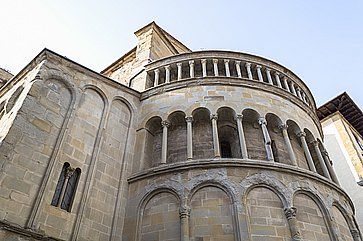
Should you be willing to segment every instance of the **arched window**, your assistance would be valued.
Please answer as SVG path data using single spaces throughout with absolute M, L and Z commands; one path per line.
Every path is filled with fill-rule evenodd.
M 69 163 L 65 163 L 63 166 L 58 182 L 56 188 L 51 204 L 53 206 L 59 207 L 69 212 L 70 212 L 71 208 L 75 195 L 77 186 L 81 172 L 80 168 L 75 169 L 71 167 Z

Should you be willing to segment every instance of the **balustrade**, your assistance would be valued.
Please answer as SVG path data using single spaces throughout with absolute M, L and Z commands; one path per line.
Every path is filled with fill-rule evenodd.
M 147 69 L 148 76 L 150 79 L 149 83 L 146 89 L 173 82 L 204 77 L 218 77 L 237 78 L 246 80 L 257 81 L 266 84 L 271 85 L 290 93 L 303 102 L 307 106 L 312 107 L 310 103 L 312 103 L 308 98 L 301 85 L 298 84 L 300 80 L 294 80 L 282 71 L 264 65 L 259 63 L 247 61 L 242 59 L 215 57 L 209 57 L 207 58 L 188 58 L 177 61 L 164 61 L 168 64 L 161 64 Z

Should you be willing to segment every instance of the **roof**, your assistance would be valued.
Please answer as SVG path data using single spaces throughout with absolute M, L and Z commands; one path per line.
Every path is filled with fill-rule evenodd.
M 363 136 L 363 114 L 362 110 L 358 107 L 346 92 L 345 92 L 334 98 L 318 108 L 317 113 L 320 120 L 322 120 L 332 114 L 336 112 L 340 112 L 349 123 L 358 131 L 361 136 Z

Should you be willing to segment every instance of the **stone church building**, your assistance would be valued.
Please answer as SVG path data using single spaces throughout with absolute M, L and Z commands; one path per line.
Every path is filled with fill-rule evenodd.
M 0 91 L 0 240 L 48 240 L 199 241 L 284 241 L 293 240 L 322 241 L 363 240 L 354 216 L 355 210 L 351 200 L 339 183 L 324 145 L 324 141 L 313 95 L 303 81 L 290 70 L 274 61 L 250 54 L 228 51 L 192 51 L 153 22 L 135 32 L 138 45 L 99 73 L 45 48 L 17 74 L 4 84 Z

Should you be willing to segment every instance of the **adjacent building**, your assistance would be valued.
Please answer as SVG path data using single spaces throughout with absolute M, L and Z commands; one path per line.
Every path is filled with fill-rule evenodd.
M 340 184 L 323 143 L 324 138 L 314 98 L 307 85 L 293 72 L 280 64 L 265 58 L 245 53 L 229 51 L 193 51 L 153 22 L 135 32 L 137 40 L 136 46 L 100 73 L 92 70 L 49 50 L 45 49 L 0 89 L 0 240 L 65 240 L 182 241 L 291 240 L 331 241 L 346 240 L 363 241 L 356 222 L 353 202 Z M 333 160 L 340 158 L 330 154 Z
M 322 125 L 324 136 L 324 142 L 329 153 L 342 188 L 346 190 L 356 207 L 356 217 L 360 227 L 363 227 L 363 142 L 363 114 L 361 110 L 353 101 L 348 94 L 344 92 L 326 103 L 320 107 L 317 112 Z

